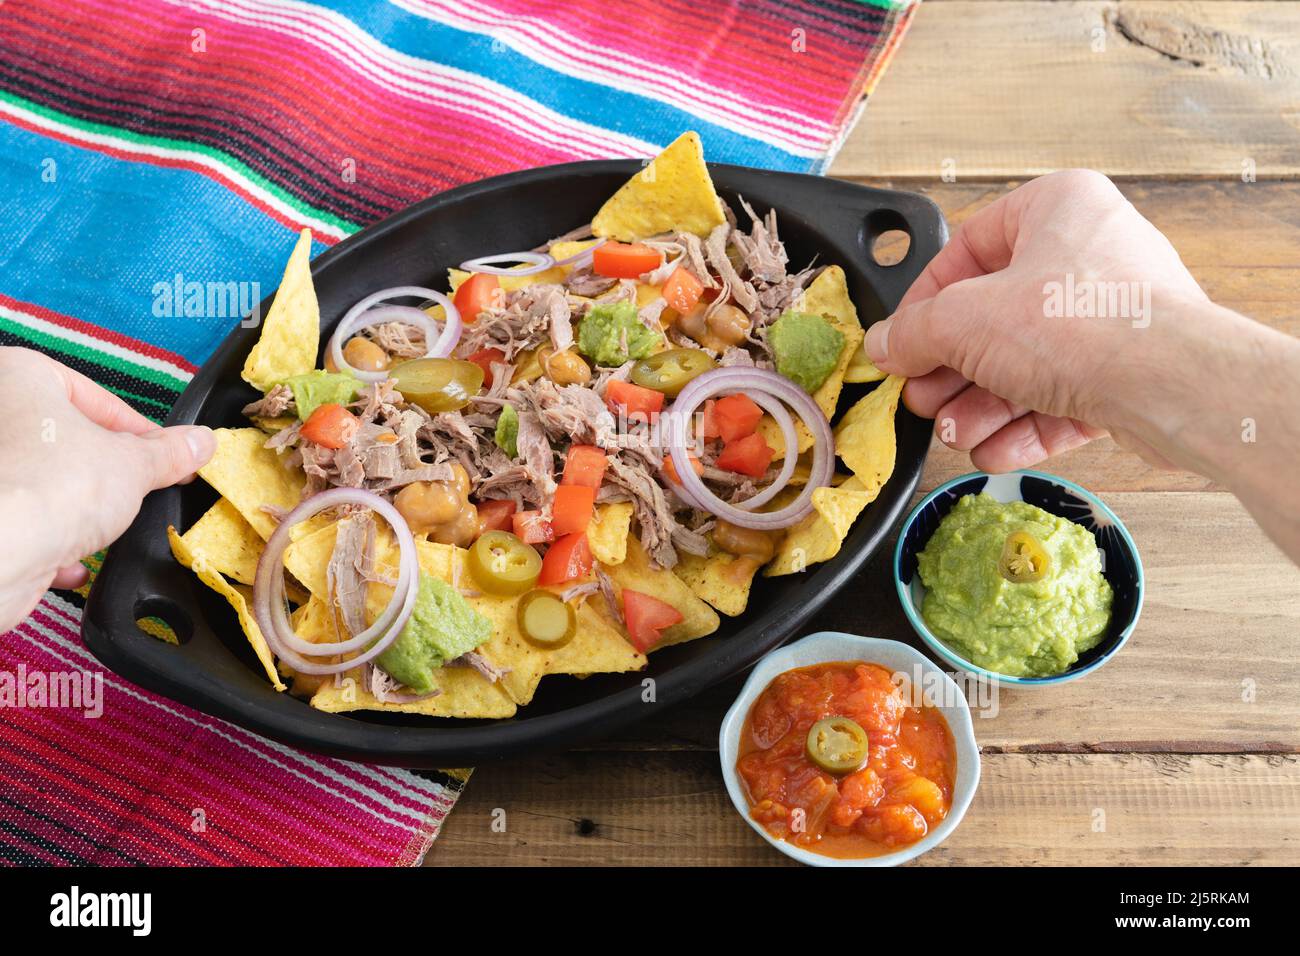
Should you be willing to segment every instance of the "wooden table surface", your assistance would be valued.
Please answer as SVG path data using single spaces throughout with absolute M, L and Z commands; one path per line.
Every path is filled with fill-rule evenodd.
M 1295 335 L 1300 329 L 1300 2 L 1050 2 L 1046 0 L 927 0 L 834 167 L 837 177 L 921 191 L 939 203 L 953 225 L 1032 175 L 1067 166 L 1090 166 L 1117 177 L 1131 202 L 1169 236 L 1211 298 Z M 975 801 L 955 835 L 917 864 L 1300 864 L 1300 572 L 1272 545 L 1231 495 L 1199 476 L 1154 471 L 1106 439 L 1051 462 L 1050 469 L 1105 495 L 1138 542 L 1146 568 L 1148 594 L 1139 627 L 1122 653 L 1087 680 L 1051 690 L 1003 693 L 997 717 L 975 720 L 984 772 Z M 585 751 L 479 768 L 429 856 L 427 864 L 752 865 L 786 863 L 735 814 L 723 788 L 715 743 L 720 720 L 741 684 L 735 680 Z M 806 629 L 833 628 L 917 643 L 893 595 L 885 548 L 861 575 L 852 601 L 841 600 Z M 934 444 L 922 490 L 970 469 L 966 457 Z

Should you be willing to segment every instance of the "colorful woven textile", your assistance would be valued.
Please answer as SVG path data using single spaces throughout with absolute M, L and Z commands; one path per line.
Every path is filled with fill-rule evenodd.
M 572 160 L 650 155 L 686 128 L 700 131 L 710 160 L 800 171 L 823 172 L 909 20 L 911 7 L 840 0 L 389 0 L 0 0 L 0 344 L 38 348 L 84 372 L 157 421 L 238 317 L 224 307 L 196 316 L 164 305 L 191 282 L 272 291 L 297 228 L 311 226 L 321 248 L 433 192 L 506 171 Z M 26 622 L 0 638 L 0 859 L 17 863 L 174 864 L 414 863 L 423 856 L 463 784 L 464 774 L 378 769 L 300 754 L 140 690 L 101 670 L 78 639 L 81 595 L 51 592 Z M 68 707 L 69 674 L 86 679 L 87 699 Z

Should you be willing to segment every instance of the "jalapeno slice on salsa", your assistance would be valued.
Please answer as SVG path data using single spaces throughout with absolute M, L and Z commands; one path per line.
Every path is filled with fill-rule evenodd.
M 484 369 L 473 362 L 447 358 L 422 358 L 403 362 L 392 368 L 391 377 L 396 380 L 396 386 L 406 400 L 421 407 L 432 414 L 460 409 L 468 404 L 472 396 L 481 389 L 484 379 Z
M 541 569 L 541 558 L 536 550 L 513 534 L 502 530 L 491 530 L 482 534 L 469 550 L 468 561 L 471 574 L 483 591 L 497 595 L 515 595 L 524 593 L 535 585 Z
M 637 385 L 661 392 L 670 397 L 675 397 L 687 383 L 697 376 L 716 367 L 714 361 L 704 350 L 691 348 L 677 348 L 654 354 L 638 361 L 631 370 L 631 379 Z
M 1015 531 L 1006 536 L 999 561 L 999 571 L 1003 578 L 1012 583 L 1030 583 L 1040 581 L 1046 576 L 1051 564 L 1050 556 L 1043 544 L 1031 533 L 1023 531 Z
M 544 649 L 555 649 L 565 646 L 576 634 L 576 616 L 572 607 L 553 592 L 541 588 L 530 591 L 520 599 L 517 610 L 517 621 L 521 632 L 527 642 Z
M 809 730 L 806 742 L 806 749 L 809 759 L 819 768 L 831 774 L 847 774 L 860 769 L 868 758 L 868 734 L 855 720 L 840 715 L 819 720 Z

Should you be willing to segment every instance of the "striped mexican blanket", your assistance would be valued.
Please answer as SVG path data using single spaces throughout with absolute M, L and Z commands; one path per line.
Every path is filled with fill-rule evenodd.
M 296 229 L 310 225 L 321 248 L 431 193 L 497 173 L 579 159 L 650 155 L 686 128 L 700 131 L 711 160 L 799 171 L 823 172 L 909 21 L 910 7 L 885 0 L 620 0 L 313 0 L 0 0 L 0 344 L 40 348 L 98 381 L 158 421 L 236 318 L 235 304 L 197 316 L 159 306 L 190 284 L 272 290 Z M 83 595 L 52 591 L 27 621 L 0 640 L 0 858 L 13 863 L 177 864 L 412 863 L 422 858 L 463 784 L 465 772 L 412 773 L 309 757 L 166 701 L 103 672 L 77 637 Z M 76 677 L 86 685 L 79 707 L 61 706 L 53 685 Z

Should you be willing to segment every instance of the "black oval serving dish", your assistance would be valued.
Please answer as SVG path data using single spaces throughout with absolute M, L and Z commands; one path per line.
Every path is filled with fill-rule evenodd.
M 151 494 L 128 532 L 112 546 L 87 602 L 82 631 L 88 648 L 109 668 L 143 687 L 281 742 L 342 758 L 407 766 L 457 766 L 583 743 L 678 702 L 747 667 L 785 640 L 853 578 L 900 521 L 918 483 L 930 435 L 929 424 L 899 407 L 897 466 L 878 498 L 859 518 L 839 556 L 800 575 L 757 580 L 747 612 L 708 637 L 656 653 L 645 672 L 575 678 L 556 675 L 543 679 L 534 701 L 507 720 L 452 720 L 379 713 L 327 714 L 271 687 L 260 670 L 229 606 L 172 558 L 164 532 L 168 524 L 187 529 L 215 500 L 215 493 L 201 481 Z M 401 285 L 445 286 L 446 267 L 472 257 L 535 246 L 586 221 L 640 165 L 634 161 L 602 161 L 560 165 L 505 175 L 438 194 L 336 244 L 312 263 L 325 338 L 350 305 L 377 288 Z M 761 214 L 774 207 L 793 268 L 812 261 L 843 266 L 864 327 L 886 317 L 947 237 L 939 208 L 924 197 L 816 177 L 710 164 L 715 185 L 735 209 L 741 195 Z M 239 409 L 257 396 L 238 376 L 259 329 L 236 327 L 192 380 L 169 416 L 169 424 L 245 425 Z M 870 254 L 874 239 L 890 229 L 908 232 L 911 246 L 901 263 L 878 265 Z M 166 620 L 182 639 L 179 645 L 166 644 L 140 630 L 135 620 L 153 614 Z M 849 386 L 841 409 L 872 386 Z

